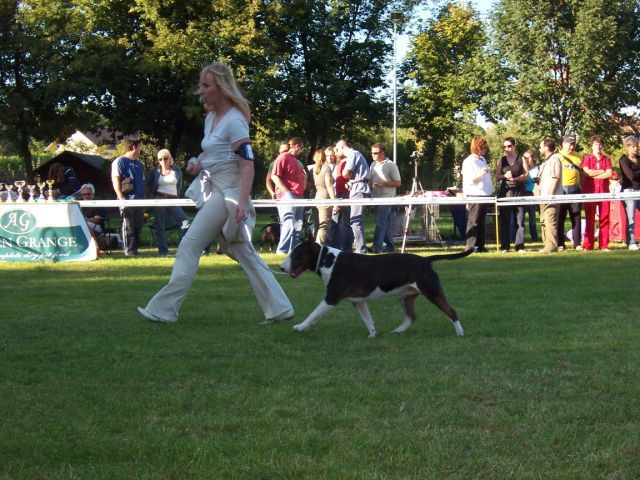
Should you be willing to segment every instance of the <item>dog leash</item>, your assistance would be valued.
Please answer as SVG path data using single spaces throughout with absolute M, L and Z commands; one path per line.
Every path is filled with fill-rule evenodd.
M 319 268 L 321 260 L 325 250 L 325 246 L 321 247 L 321 248 L 315 268 L 314 272 L 317 273 L 318 273 Z
M 270 272 L 275 275 L 289 275 L 285 272 L 276 271 L 270 268 L 258 254 L 253 247 L 251 250 L 255 260 L 260 267 Z M 227 248 L 222 252 L 237 263 L 239 264 L 239 261 L 229 252 Z M 251 231 L 250 233 L 249 228 L 245 223 L 244 227 L 248 237 L 246 238 L 251 238 Z

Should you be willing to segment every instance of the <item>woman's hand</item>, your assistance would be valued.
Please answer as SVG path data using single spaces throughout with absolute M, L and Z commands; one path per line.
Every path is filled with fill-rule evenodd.
M 201 161 L 199 159 L 191 158 L 187 164 L 186 169 L 187 173 L 194 176 L 196 175 L 203 169 Z
M 235 217 L 236 223 L 240 223 L 244 221 L 248 216 L 248 212 L 247 201 L 245 200 L 240 200 L 236 209 L 236 212 Z

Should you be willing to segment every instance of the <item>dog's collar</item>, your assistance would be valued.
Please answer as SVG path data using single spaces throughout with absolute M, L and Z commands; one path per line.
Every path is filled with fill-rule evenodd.
M 326 247 L 325 246 L 321 246 L 321 248 L 315 268 L 314 272 L 317 273 L 318 273 L 321 260 L 326 249 Z

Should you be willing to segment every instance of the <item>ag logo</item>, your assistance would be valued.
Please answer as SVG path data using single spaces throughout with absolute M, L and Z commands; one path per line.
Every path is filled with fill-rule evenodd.
M 14 210 L 7 212 L 0 217 L 0 229 L 12 234 L 27 234 L 36 228 L 36 217 L 32 214 L 26 211 L 20 210 Z

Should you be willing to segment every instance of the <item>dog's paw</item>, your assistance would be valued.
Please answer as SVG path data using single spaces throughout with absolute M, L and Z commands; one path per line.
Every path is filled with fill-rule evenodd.
M 292 327 L 293 331 L 297 332 L 301 332 L 305 330 L 305 327 L 301 324 L 297 324 Z
M 378 338 L 378 333 L 375 331 L 371 332 L 368 336 L 368 338 Z

